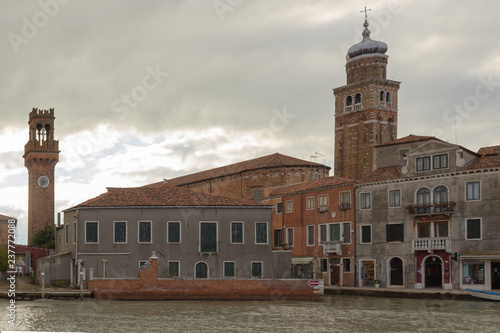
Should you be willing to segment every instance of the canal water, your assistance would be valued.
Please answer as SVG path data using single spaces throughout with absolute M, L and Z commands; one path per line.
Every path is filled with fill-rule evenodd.
M 0 307 L 4 313 L 0 325 L 1 331 L 101 332 L 297 332 L 500 332 L 500 302 L 445 300 L 424 300 L 389 298 L 344 296 L 325 296 L 323 301 L 310 302 L 304 301 L 278 301 L 256 302 L 218 301 L 141 301 L 51 300 L 22 301 L 16 302 L 16 326 L 7 323 L 7 300 L 0 300 Z

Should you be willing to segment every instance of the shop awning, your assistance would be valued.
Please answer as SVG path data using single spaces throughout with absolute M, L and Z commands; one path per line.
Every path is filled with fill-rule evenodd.
M 292 257 L 292 265 L 305 264 L 309 264 L 315 258 L 313 257 Z
M 467 261 L 480 261 L 489 260 L 500 261 L 500 253 L 496 254 L 470 254 L 460 253 L 460 260 Z

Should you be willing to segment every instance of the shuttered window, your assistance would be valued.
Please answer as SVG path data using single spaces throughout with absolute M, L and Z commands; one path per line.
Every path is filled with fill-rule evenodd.
M 387 224 L 386 227 L 387 238 L 387 242 L 403 242 L 404 240 L 404 225 L 402 224 Z
M 200 225 L 200 252 L 217 253 L 217 223 L 213 222 L 201 222 Z
M 180 222 L 168 222 L 167 239 L 168 243 L 180 243 Z

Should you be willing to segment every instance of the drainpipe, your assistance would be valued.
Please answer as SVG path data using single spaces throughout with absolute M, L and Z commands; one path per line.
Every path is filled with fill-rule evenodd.
M 75 253 L 75 263 L 78 263 L 78 245 L 79 241 L 78 224 L 79 226 L 78 215 L 79 211 L 77 208 L 76 213 L 76 236 Z M 79 282 L 79 275 L 80 273 L 79 266 L 78 264 L 77 277 L 78 275 L 77 279 Z

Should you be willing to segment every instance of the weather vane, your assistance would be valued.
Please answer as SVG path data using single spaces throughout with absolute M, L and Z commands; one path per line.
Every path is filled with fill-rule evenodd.
M 367 9 L 365 5 L 364 10 L 360 11 L 362 14 L 364 11 L 365 15 L 365 21 L 367 21 L 367 11 L 371 11 L 371 9 Z

